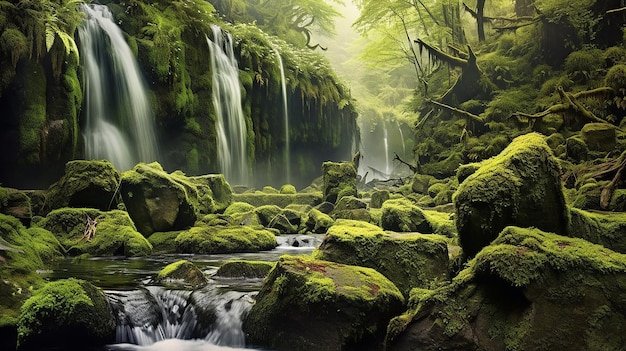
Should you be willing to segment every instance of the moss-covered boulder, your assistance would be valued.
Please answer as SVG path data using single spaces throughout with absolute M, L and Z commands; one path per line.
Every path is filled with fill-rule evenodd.
M 335 203 L 344 196 L 357 196 L 357 171 L 352 162 L 325 162 L 322 164 L 323 182 L 323 200 L 328 202 Z
M 399 232 L 408 232 L 433 233 L 433 229 L 427 220 L 422 210 L 411 202 L 410 200 L 402 198 L 403 199 L 393 199 L 385 202 L 382 207 L 381 225 L 383 229 Z
M 104 345 L 115 341 L 115 325 L 114 318 L 106 297 L 100 289 L 85 281 L 73 279 L 68 279 L 48 283 L 36 292 L 24 304 L 21 311 L 18 324 L 18 350 L 40 350 L 44 348 L 75 349 L 82 349 Z
M 183 181 L 182 177 L 178 177 L 166 173 L 158 163 L 139 164 L 129 171 L 123 173 L 121 181 L 121 193 L 128 212 L 137 227 L 138 231 L 147 236 L 156 231 L 167 231 L 184 229 L 193 225 L 197 218 L 196 210 L 190 197 L 190 184 Z M 209 193 L 204 193 L 204 199 L 212 203 L 212 200 Z
M 374 191 L 371 195 L 370 204 L 369 203 L 370 208 L 381 208 L 383 203 L 388 200 L 390 199 L 390 194 L 389 190 L 376 190 L 378 191 Z
M 309 232 L 321 234 L 326 233 L 327 229 L 334 223 L 333 219 L 328 215 L 316 209 L 311 209 L 308 213 L 306 217 L 305 224 L 306 230 L 310 231 Z
M 179 260 L 164 267 L 157 275 L 154 279 L 154 283 L 165 284 L 179 284 L 193 288 L 198 288 L 204 285 L 208 282 L 208 278 L 204 274 L 198 267 L 188 260 Z
M 626 340 L 623 328 L 626 322 L 626 256 L 580 239 L 567 237 L 528 228 L 507 227 L 493 243 L 478 253 L 465 270 L 461 271 L 449 285 L 435 290 L 413 289 L 407 312 L 390 321 L 386 348 L 394 350 L 568 350 L 608 350 L 621 349 Z
M 608 181 L 597 182 L 592 179 L 584 184 L 580 186 L 576 192 L 576 197 L 571 205 L 576 208 L 588 210 L 603 210 L 601 206 L 601 194 L 603 189 L 608 183 Z
M 566 154 L 568 159 L 578 162 L 586 161 L 589 157 L 589 149 L 587 145 L 583 139 L 577 136 L 571 136 L 566 141 Z
M 560 180 L 560 166 L 541 134 L 531 133 L 515 138 L 509 146 L 496 157 L 483 161 L 479 169 L 460 184 L 454 199 L 456 210 L 456 222 L 460 243 L 465 254 L 470 257 L 474 255 L 498 236 L 501 230 L 508 225 L 514 225 L 522 227 L 535 227 L 543 230 L 565 235 L 567 224 L 567 210 Z
M 200 206 L 199 211 L 202 214 L 217 212 L 222 212 L 233 202 L 233 191 L 230 185 L 222 174 L 210 174 L 201 176 L 189 177 L 190 182 L 195 185 L 197 191 L 196 193 L 206 198 L 209 194 L 206 188 L 207 186 L 210 190 L 210 196 L 213 201 L 205 199 L 205 207 Z M 203 205 L 203 202 L 199 200 L 199 205 Z
M 33 215 L 33 212 L 30 197 L 28 196 L 28 192 L 19 190 L 17 189 L 0 187 L 0 213 L 12 216 L 19 219 L 24 223 L 28 225 Z
M 273 262 L 242 260 L 232 260 L 224 263 L 220 266 L 215 275 L 216 277 L 225 278 L 244 278 L 248 279 L 259 278 L 265 278 L 269 272 L 275 265 Z
M 580 238 L 584 239 L 590 242 L 604 246 L 614 251 L 626 254 L 626 214 L 622 213 L 598 212 L 590 212 L 575 208 L 570 208 L 570 222 L 568 228 L 568 236 Z
M 607 123 L 587 123 L 581 130 L 581 134 L 590 151 L 601 151 L 605 152 L 612 151 L 615 147 L 617 143 L 615 126 Z
M 182 232 L 176 236 L 175 240 L 177 252 L 183 253 L 202 254 L 231 253 L 242 252 L 254 252 L 273 249 L 278 245 L 274 234 L 270 231 L 261 227 L 244 226 L 212 226 L 194 227 L 188 230 Z
M 256 302 L 244 321 L 243 328 L 248 343 L 275 350 L 380 350 L 389 318 L 403 309 L 404 299 L 397 287 L 381 274 L 370 268 L 352 266 L 312 259 L 308 256 L 282 256 L 269 274 L 256 298 Z
M 39 228 L 26 228 L 17 218 L 0 213 L 0 329 L 7 327 L 15 327 L 20 308 L 26 299 L 30 297 L 33 289 L 43 285 L 43 280 L 37 271 L 47 269 L 49 264 L 55 259 L 63 257 L 64 253 L 63 249 L 57 238 L 49 231 Z
M 35 225 L 50 231 L 55 235 L 71 255 L 89 254 L 95 256 L 124 256 L 131 257 L 148 255 L 152 253 L 152 244 L 140 233 L 136 229 L 133 222 L 127 213 L 119 210 L 107 211 L 85 208 L 61 208 L 50 212 L 46 217 Z M 88 219 L 96 221 L 96 225 L 90 229 L 95 229 L 92 234 L 87 235 Z
M 316 206 L 322 202 L 322 194 L 318 192 L 298 193 L 294 194 L 284 193 L 275 193 L 271 194 L 258 191 L 256 192 L 249 192 L 241 194 L 233 194 L 233 201 L 240 202 L 244 202 L 253 205 L 254 207 L 258 207 L 266 205 L 274 205 L 283 208 L 293 204 Z
M 117 206 L 116 193 L 120 185 L 121 174 L 109 161 L 103 160 L 75 160 L 67 163 L 65 167 L 65 173 L 57 182 L 50 186 L 49 191 L 49 202 L 46 208 L 55 209 L 66 207 L 83 207 L 94 208 L 102 210 L 108 210 Z
M 447 242 L 443 236 L 428 234 L 404 234 L 384 232 L 381 228 L 371 224 L 357 221 L 343 220 L 338 220 L 328 231 L 318 249 L 313 253 L 313 257 L 317 259 L 358 266 L 369 267 L 377 270 L 394 283 L 406 297 L 412 287 L 429 288 L 433 282 L 441 283 L 448 280 L 448 257 Z

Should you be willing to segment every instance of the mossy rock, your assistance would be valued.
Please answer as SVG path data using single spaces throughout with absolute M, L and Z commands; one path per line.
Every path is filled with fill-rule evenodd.
M 102 290 L 85 281 L 74 279 L 68 279 L 48 283 L 38 290 L 24 304 L 21 311 L 18 324 L 18 350 L 39 350 L 44 348 L 81 349 L 101 346 L 115 341 L 115 321 L 107 299 Z
M 253 192 L 255 193 L 233 194 L 233 201 L 240 202 L 244 202 L 250 204 L 255 207 L 258 207 L 266 205 L 275 205 L 279 207 L 284 208 L 292 204 L 296 204 L 316 206 L 322 202 L 322 194 L 318 192 L 290 194 L 268 194 L 261 192 Z
M 275 267 L 269 274 L 256 298 L 256 302 L 244 321 L 243 328 L 248 343 L 275 350 L 355 350 L 360 349 L 377 350 L 382 349 L 382 342 L 389 319 L 403 309 L 404 298 L 395 285 L 382 275 L 371 268 L 359 267 L 312 259 L 308 256 L 291 256 L 285 255 L 280 257 Z
M 584 140 L 577 136 L 573 136 L 566 139 L 566 154 L 569 159 L 578 162 L 586 161 L 589 157 L 589 149 L 587 145 Z
M 456 175 L 457 169 L 460 165 L 464 163 L 463 155 L 459 152 L 454 152 L 444 159 L 440 161 L 429 163 L 422 166 L 422 172 L 427 175 L 430 175 L 436 178 L 441 179 L 451 177 Z
M 352 196 L 344 196 L 338 200 L 335 206 L 334 211 L 335 212 L 350 210 L 363 209 L 367 208 L 367 204 L 362 200 L 356 197 Z
M 75 160 L 67 163 L 65 167 L 65 173 L 57 182 L 50 186 L 49 191 L 49 202 L 48 207 L 50 210 L 67 207 L 81 207 L 94 208 L 102 210 L 108 210 L 116 207 L 117 203 L 115 195 L 120 185 L 121 174 L 109 161 L 103 160 Z
M 601 201 L 601 195 L 603 187 L 609 182 L 605 182 L 607 181 L 599 182 L 592 181 L 587 183 L 580 186 L 576 193 L 576 196 L 571 206 L 581 209 L 588 210 L 603 210 L 600 203 Z
M 28 192 L 16 189 L 0 187 L 0 213 L 2 213 L 19 219 L 24 223 L 28 225 L 33 215 L 31 201 Z
M 36 225 L 52 232 L 67 249 L 69 254 L 77 256 L 85 253 L 94 256 L 125 256 L 129 257 L 146 256 L 152 253 L 152 245 L 142 234 L 138 232 L 128 214 L 124 211 L 116 210 L 106 212 L 95 209 L 83 208 L 61 208 L 50 212 L 41 222 Z M 88 217 L 97 222 L 93 238 L 89 241 L 84 236 Z
M 177 236 L 182 232 L 180 231 L 172 231 L 168 232 L 156 232 L 151 235 L 147 239 L 153 247 L 153 253 L 160 253 L 169 254 L 176 253 L 176 244 L 175 240 Z
M 590 151 L 602 151 L 606 152 L 611 151 L 615 148 L 617 143 L 615 126 L 607 123 L 587 123 L 581 130 L 581 134 Z
M 384 232 L 381 228 L 374 225 L 357 221 L 343 220 L 338 220 L 328 231 L 321 244 L 313 253 L 313 257 L 317 259 L 358 266 L 369 267 L 374 269 L 381 273 L 394 283 L 403 294 L 408 297 L 409 290 L 416 287 L 429 288 L 433 282 L 441 283 L 448 280 L 448 258 L 447 241 L 443 236 L 428 234 L 404 234 Z
M 205 188 L 202 186 L 207 186 L 210 190 L 210 195 L 212 202 L 207 199 L 208 206 L 200 209 L 200 213 L 203 214 L 217 212 L 222 212 L 233 202 L 233 191 L 230 185 L 222 174 L 212 174 L 200 176 L 189 177 L 189 181 L 200 189 L 204 189 L 205 197 L 209 195 Z
M 198 197 L 199 193 L 195 193 L 191 190 L 198 187 L 180 174 L 167 174 L 157 162 L 150 164 L 138 164 L 132 170 L 124 172 L 122 176 L 120 190 L 127 210 L 137 227 L 138 231 L 147 236 L 156 231 L 165 231 L 180 230 L 193 225 L 197 218 L 198 205 L 194 206 L 193 202 L 204 201 L 212 202 L 209 186 L 205 187 L 202 196 Z
M 201 254 L 235 253 L 240 252 L 255 252 L 274 249 L 278 244 L 275 236 L 271 231 L 257 227 L 242 225 L 244 226 L 209 227 L 205 226 L 201 227 L 194 227 L 188 230 L 181 232 L 175 239 L 177 253 Z
M 64 257 L 64 250 L 56 237 L 48 231 L 40 228 L 26 228 L 17 218 L 0 213 L 0 275 L 3 279 L 0 279 L 0 328 L 15 326 L 20 309 L 25 300 L 31 296 L 32 289 L 41 286 L 44 282 L 41 276 L 37 271 L 47 269 L 53 260 Z
M 390 321 L 387 338 L 387 348 L 395 350 L 539 350 L 566 350 L 570 349 L 591 350 L 620 349 L 626 340 L 623 329 L 626 318 L 624 313 L 626 297 L 626 256 L 578 238 L 570 238 L 529 228 L 507 227 L 493 243 L 485 248 L 453 279 L 452 283 L 436 290 L 412 290 L 407 312 Z
M 480 167 L 480 163 L 470 163 L 468 164 L 464 164 L 459 166 L 457 169 L 456 177 L 459 184 L 461 183 L 471 175 L 475 173 Z
M 208 278 L 204 274 L 198 267 L 188 260 L 180 260 L 169 264 L 159 271 L 158 275 L 155 277 L 154 282 L 158 284 L 172 284 L 188 286 L 195 289 L 204 286 L 208 282 Z
M 266 227 L 271 228 L 278 230 L 282 234 L 293 234 L 298 232 L 298 226 L 290 221 L 285 214 L 281 212 L 272 218 L 270 222 Z
M 273 218 L 278 215 L 282 213 L 282 208 L 275 205 L 265 205 L 257 207 L 254 211 L 258 217 L 259 223 L 264 226 L 268 227 Z
M 326 233 L 327 229 L 335 222 L 329 215 L 325 214 L 320 211 L 316 209 L 311 209 L 308 213 L 305 221 L 305 225 L 308 231 L 315 233 L 321 234 Z
M 392 199 L 385 202 L 382 207 L 381 225 L 383 229 L 398 232 L 418 232 L 426 234 L 434 232 L 430 224 L 426 219 L 421 209 L 415 205 L 409 200 L 405 199 Z
M 417 173 L 413 176 L 412 185 L 411 183 L 412 190 L 413 192 L 421 194 L 427 194 L 428 192 L 428 188 L 433 180 L 437 179 L 431 175 Z
M 370 208 L 381 208 L 383 203 L 388 200 L 390 199 L 390 194 L 389 190 L 376 190 L 378 191 L 374 191 L 371 195 L 370 204 L 369 203 Z
M 230 278 L 261 279 L 266 277 L 269 272 L 275 265 L 273 262 L 243 260 L 230 260 L 221 265 L 215 275 L 216 277 L 225 278 Z
M 622 213 L 598 212 L 590 212 L 575 208 L 570 208 L 570 222 L 568 228 L 568 236 L 580 238 L 584 239 L 590 242 L 604 246 L 614 251 L 626 254 L 626 236 L 623 234 L 626 233 L 626 214 Z
M 341 219 L 345 219 L 356 220 L 364 222 L 372 222 L 373 218 L 369 210 L 364 208 L 359 209 L 348 210 L 338 211 L 332 211 L 332 218 L 336 220 Z
M 460 184 L 454 198 L 454 204 L 456 208 L 456 223 L 461 247 L 468 257 L 472 257 L 497 237 L 501 230 L 508 225 L 516 225 L 522 227 L 533 227 L 560 234 L 566 234 L 567 218 L 567 210 L 561 184 L 559 163 L 541 135 L 536 133 L 531 133 L 515 138 L 510 145 L 497 156 L 482 162 L 479 169 Z
M 357 172 L 353 162 L 325 162 L 322 164 L 323 184 L 323 200 L 334 204 L 344 196 L 357 196 Z
M 281 187 L 279 191 L 280 194 L 297 194 L 297 190 L 296 190 L 295 186 L 294 186 L 290 184 L 286 184 L 282 186 Z

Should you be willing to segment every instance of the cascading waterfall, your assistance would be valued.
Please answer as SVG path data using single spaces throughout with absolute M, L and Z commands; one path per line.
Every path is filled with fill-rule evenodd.
M 285 160 L 286 183 L 291 183 L 291 166 L 290 143 L 289 121 L 288 104 L 286 82 L 284 67 L 283 61 L 279 51 L 275 49 L 276 54 L 279 64 L 281 79 L 281 83 L 283 102 L 283 112 L 285 135 L 285 148 L 284 152 L 285 156 Z
M 85 119 L 83 134 L 85 145 L 85 154 L 87 159 L 108 159 L 120 170 L 128 170 L 138 162 L 151 162 L 157 160 L 158 152 L 152 112 L 138 65 L 121 31 L 114 21 L 112 14 L 106 6 L 93 4 L 91 5 L 81 5 L 81 10 L 87 14 L 87 18 L 78 30 L 81 56 L 84 75 L 84 89 Z
M 383 123 L 384 143 L 384 147 L 385 167 L 385 174 L 390 175 L 392 167 L 391 167 L 389 155 L 389 147 L 388 134 L 387 123 Z
M 217 139 L 218 155 L 221 171 L 231 184 L 247 184 L 249 180 L 247 161 L 247 149 L 246 145 L 247 135 L 247 129 L 241 103 L 241 95 L 238 64 L 234 55 L 232 35 L 223 31 L 219 26 L 212 25 L 213 40 L 206 37 L 211 55 L 212 87 L 212 95 L 213 103 L 217 117 Z
M 245 338 L 242 329 L 242 319 L 252 306 L 252 298 L 246 293 L 232 291 L 220 292 L 216 287 L 212 287 L 194 291 L 180 290 L 170 290 L 156 286 L 149 286 L 144 289 L 129 291 L 106 291 L 117 321 L 116 336 L 116 342 L 121 344 L 128 343 L 143 346 L 147 346 L 170 339 L 191 340 L 204 340 L 207 344 L 232 347 L 245 347 Z

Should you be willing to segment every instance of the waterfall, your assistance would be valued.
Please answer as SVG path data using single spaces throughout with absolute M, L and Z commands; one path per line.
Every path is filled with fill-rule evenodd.
M 108 159 L 120 170 L 128 170 L 138 162 L 151 162 L 157 160 L 158 153 L 152 113 L 144 84 L 136 60 L 107 7 L 102 5 L 83 5 L 80 9 L 87 14 L 87 18 L 78 30 L 80 50 L 84 76 L 84 94 L 85 120 L 83 134 L 85 145 L 85 156 L 89 159 Z
M 186 290 L 169 290 L 162 287 L 150 286 L 144 289 L 129 291 L 106 291 L 117 321 L 116 334 L 116 343 L 127 343 L 143 346 L 148 346 L 170 339 L 188 340 L 195 339 L 203 339 L 205 344 L 232 347 L 245 347 L 245 337 L 242 329 L 243 317 L 252 307 L 252 300 L 247 293 L 232 291 L 221 292 L 215 287 L 209 287 L 191 292 Z
M 212 98 L 217 118 L 217 125 L 216 123 L 218 155 L 221 171 L 231 184 L 248 184 L 247 150 L 246 146 L 247 138 L 247 129 L 241 103 L 241 92 L 238 66 L 233 49 L 233 41 L 231 35 L 222 31 L 219 26 L 212 25 L 213 39 L 207 38 L 211 59 L 210 57 L 212 76 Z
M 390 176 L 391 171 L 391 167 L 389 153 L 388 134 L 387 123 L 383 121 L 383 132 L 384 138 L 383 136 L 384 143 L 384 147 L 385 167 L 385 173 Z
M 283 101 L 283 112 L 285 135 L 285 161 L 286 183 L 291 183 L 291 171 L 290 144 L 289 121 L 288 105 L 287 94 L 286 81 L 285 77 L 283 61 L 279 51 L 275 49 L 276 54 L 279 64 L 281 80 L 281 84 Z

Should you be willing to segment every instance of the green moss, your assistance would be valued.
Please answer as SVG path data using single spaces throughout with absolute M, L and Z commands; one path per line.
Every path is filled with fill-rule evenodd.
M 619 92 L 623 95 L 626 88 L 626 64 L 619 64 L 610 68 L 606 75 L 605 80 L 605 85 L 610 87 L 614 89 L 614 91 Z
M 319 192 L 315 192 L 291 194 L 269 194 L 261 192 L 253 192 L 255 193 L 233 194 L 233 200 L 239 202 L 244 202 L 250 204 L 255 207 L 259 207 L 265 205 L 275 205 L 284 208 L 291 204 L 315 205 L 322 202 L 322 194 Z
M 601 51 L 596 49 L 597 50 L 589 50 L 575 51 L 569 54 L 565 60 L 563 67 L 573 81 L 582 83 L 586 82 L 595 77 L 593 76 L 597 69 L 603 65 Z
M 175 240 L 177 252 L 184 253 L 209 254 L 220 253 L 253 252 L 273 249 L 278 245 L 274 234 L 267 230 L 244 225 L 233 227 L 194 227 L 186 231 L 180 233 Z
M 19 145 L 21 163 L 27 165 L 34 165 L 40 162 L 41 149 L 41 133 L 46 122 L 46 86 L 47 82 L 44 69 L 39 63 L 29 60 L 25 62 L 21 83 L 25 98 L 21 103 L 21 112 L 19 129 L 20 147 Z
M 315 233 L 320 233 L 320 234 L 324 233 L 332 226 L 334 222 L 332 218 L 328 215 L 323 213 L 316 209 L 311 209 L 308 213 L 304 222 L 306 227 L 308 231 Z
M 433 231 L 431 226 L 424 216 L 423 211 L 409 200 L 403 199 L 387 200 L 382 207 L 381 226 L 385 229 L 400 232 L 411 232 L 432 233 Z
M 224 215 L 233 216 L 231 215 L 250 212 L 255 210 L 254 206 L 244 202 L 235 202 L 228 206 L 224 212 Z
M 11 58 L 11 63 L 14 70 L 16 67 L 18 62 L 21 58 L 25 57 L 29 49 L 27 40 L 25 36 L 19 30 L 12 28 L 8 28 L 3 31 L 0 37 L 0 50 L 2 50 L 5 55 Z
M 175 239 L 182 231 L 172 231 L 170 232 L 156 232 L 149 236 L 148 240 L 152 246 L 155 253 L 176 253 L 176 246 Z
M 297 190 L 296 189 L 293 185 L 289 184 L 286 184 L 281 187 L 279 192 L 282 194 L 297 194 Z
M 270 270 L 274 267 L 275 263 L 262 261 L 238 260 L 230 260 L 221 265 L 216 274 L 217 277 L 230 278 L 262 278 L 266 277 Z
M 159 271 L 155 281 L 160 283 L 180 281 L 191 286 L 196 287 L 206 284 L 208 280 L 204 275 L 202 271 L 191 262 L 183 259 L 169 264 Z
M 581 238 L 596 244 L 602 245 L 614 251 L 622 253 L 626 253 L 626 239 L 623 234 L 626 230 L 626 217 L 623 213 L 591 212 L 575 208 L 569 208 L 570 222 L 568 228 L 568 235 L 572 237 Z

